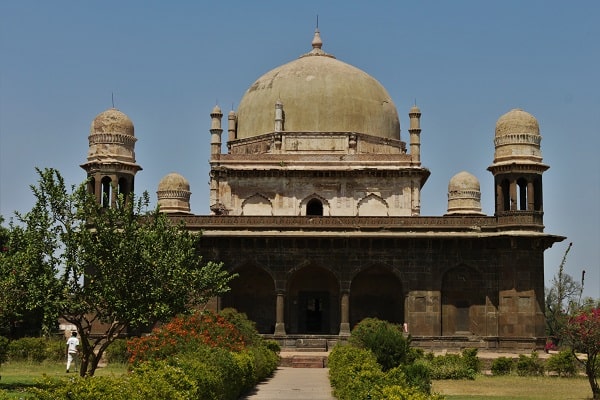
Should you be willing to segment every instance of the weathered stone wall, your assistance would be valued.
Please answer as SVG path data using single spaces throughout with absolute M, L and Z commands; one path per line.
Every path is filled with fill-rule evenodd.
M 242 270 L 249 265 L 265 271 L 272 279 L 275 290 L 286 294 L 286 325 L 295 326 L 298 317 L 289 295 L 291 287 L 305 286 L 307 290 L 312 290 L 310 281 L 299 282 L 295 280 L 299 271 L 310 267 L 316 280 L 334 277 L 337 287 L 317 290 L 329 290 L 350 295 L 350 313 L 361 304 L 353 304 L 353 283 L 361 272 L 376 269 L 391 279 L 397 279 L 399 290 L 394 299 L 404 309 L 396 322 L 407 322 L 411 335 L 436 337 L 458 335 L 475 335 L 483 337 L 519 338 L 544 337 L 543 300 L 543 248 L 538 239 L 504 236 L 473 238 L 405 238 L 349 237 L 342 234 L 330 237 L 312 237 L 308 234 L 293 236 L 206 236 L 202 238 L 200 250 L 206 260 L 221 260 L 230 271 Z M 362 298 L 366 303 L 377 304 L 376 296 L 383 291 L 375 279 L 371 288 L 374 299 Z M 340 321 L 339 308 L 333 307 L 328 317 L 336 323 Z M 362 281 L 362 294 L 370 291 L 367 279 Z M 261 315 L 261 319 L 274 321 L 274 315 Z M 329 304 L 339 304 L 339 299 L 335 298 Z M 272 314 L 273 308 L 267 309 Z

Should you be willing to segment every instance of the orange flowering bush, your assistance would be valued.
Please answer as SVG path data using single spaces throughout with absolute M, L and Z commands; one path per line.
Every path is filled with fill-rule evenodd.
M 144 361 L 166 359 L 175 354 L 195 349 L 201 346 L 217 347 L 235 352 L 243 350 L 246 346 L 242 335 L 235 325 L 224 318 L 211 312 L 198 312 L 193 314 L 176 317 L 166 324 L 153 330 L 150 335 L 129 340 L 127 345 L 130 356 L 129 362 L 135 364 Z

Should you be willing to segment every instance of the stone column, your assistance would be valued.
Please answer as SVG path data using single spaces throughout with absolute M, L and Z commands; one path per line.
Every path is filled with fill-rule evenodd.
M 536 208 L 534 206 L 535 204 L 535 196 L 537 195 L 535 192 L 534 186 L 532 181 L 527 182 L 527 200 L 528 204 L 527 205 L 527 209 L 528 211 L 532 211 Z
M 276 293 L 276 319 L 275 330 L 274 335 L 286 335 L 284 317 L 284 313 L 285 299 L 283 290 Z
M 496 203 L 496 212 L 505 211 L 507 210 L 504 210 L 504 195 L 503 191 L 502 186 L 501 184 L 497 184 L 496 187 L 497 202 Z
M 344 291 L 341 295 L 340 304 L 340 325 L 339 336 L 350 336 L 349 315 L 349 293 Z

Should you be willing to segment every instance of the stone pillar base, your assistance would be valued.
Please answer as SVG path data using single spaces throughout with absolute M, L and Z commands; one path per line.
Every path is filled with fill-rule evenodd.
M 274 335 L 286 335 L 285 327 L 285 323 L 279 322 L 275 325 Z
M 341 323 L 340 326 L 339 336 L 350 336 L 351 332 L 350 333 L 350 328 L 349 323 Z

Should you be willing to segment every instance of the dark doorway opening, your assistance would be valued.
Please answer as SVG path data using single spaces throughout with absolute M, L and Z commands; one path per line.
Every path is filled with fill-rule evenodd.
M 307 203 L 306 210 L 306 215 L 309 216 L 323 216 L 323 205 L 321 201 L 317 199 L 312 199 Z
M 308 333 L 316 334 L 329 333 L 330 328 L 328 323 L 329 305 L 330 301 L 328 292 L 299 292 L 299 305 L 300 309 L 298 314 L 300 318 L 299 324 L 301 331 Z
M 468 302 L 464 301 L 458 301 L 456 304 L 456 332 L 470 332 L 470 318 L 469 314 L 470 306 Z

